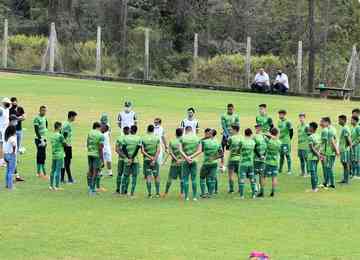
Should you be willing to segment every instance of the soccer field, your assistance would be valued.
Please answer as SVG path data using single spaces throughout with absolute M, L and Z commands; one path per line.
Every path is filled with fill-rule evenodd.
M 139 117 L 140 133 L 144 133 L 145 127 L 156 117 L 161 117 L 168 139 L 173 137 L 175 129 L 186 115 L 186 107 L 195 106 L 201 128 L 214 127 L 220 131 L 220 115 L 225 111 L 227 103 L 234 103 L 240 115 L 241 127 L 253 127 L 258 104 L 267 102 L 270 114 L 277 123 L 277 111 L 282 108 L 288 110 L 289 117 L 296 127 L 298 112 L 306 112 L 309 120 L 318 120 L 322 116 L 331 116 L 334 122 L 340 113 L 350 115 L 353 108 L 359 105 L 355 102 L 345 103 L 341 101 L 229 92 L 168 88 L 104 82 L 6 74 L 0 74 L 0 96 L 16 96 L 28 114 L 24 125 L 26 153 L 21 157 L 20 172 L 27 181 L 16 185 L 14 192 L 4 191 L 4 183 L 0 184 L 0 259 L 193 259 L 246 259 L 251 250 L 265 251 L 275 259 L 360 259 L 360 206 L 360 181 L 353 181 L 351 185 L 344 187 L 338 186 L 336 191 L 322 191 L 316 194 L 304 192 L 310 188 L 310 179 L 298 177 L 299 166 L 296 157 L 296 135 L 293 148 L 294 175 L 280 175 L 277 196 L 273 198 L 239 200 L 237 194 L 227 195 L 227 175 L 220 175 L 220 194 L 214 199 L 185 202 L 178 199 L 178 182 L 174 182 L 170 195 L 165 199 L 147 199 L 145 182 L 140 176 L 135 200 L 112 195 L 115 188 L 115 177 L 103 179 L 103 185 L 110 191 L 95 197 L 88 197 L 86 182 L 87 161 L 85 146 L 85 139 L 93 121 L 98 120 L 102 112 L 108 112 L 112 120 L 113 140 L 119 133 L 114 121 L 125 100 L 131 100 Z M 74 135 L 73 173 L 78 182 L 74 185 L 65 185 L 63 192 L 48 192 L 48 183 L 36 178 L 32 120 L 41 104 L 48 104 L 48 116 L 51 130 L 55 121 L 65 121 L 68 110 L 76 110 L 79 114 Z M 168 164 L 161 168 L 163 192 L 168 170 Z M 48 146 L 47 170 L 50 171 L 51 150 Z M 341 175 L 340 165 L 337 161 L 336 176 L 339 181 Z

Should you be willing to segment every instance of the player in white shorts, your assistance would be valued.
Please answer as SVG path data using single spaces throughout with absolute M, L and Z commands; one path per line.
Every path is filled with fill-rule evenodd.
M 138 121 L 136 113 L 132 110 L 132 105 L 131 101 L 126 101 L 124 105 L 124 110 L 118 114 L 117 120 L 119 128 L 121 129 L 121 133 L 123 133 L 123 129 L 124 127 L 128 127 L 131 128 L 131 126 L 136 125 L 137 127 L 137 121 Z
M 165 132 L 162 126 L 161 127 L 162 122 L 161 118 L 155 118 L 154 121 L 154 132 L 155 136 L 159 137 L 160 141 L 160 153 L 158 157 L 158 162 L 160 166 L 164 163 L 165 158 L 164 157 L 164 151 L 166 152 L 168 151 L 168 147 L 165 135 Z
M 5 166 L 4 156 L 3 151 L 3 145 L 5 133 L 5 131 L 9 124 L 9 110 L 11 103 L 10 99 L 5 97 L 5 98 L 2 99 L 0 107 L 0 166 Z
M 102 126 L 101 130 L 104 136 L 104 146 L 103 150 L 104 164 L 104 168 L 102 172 L 102 175 L 107 175 L 111 177 L 113 176 L 112 169 L 112 159 L 111 140 L 111 131 L 109 118 L 107 114 L 103 113 L 101 116 L 100 122 Z
M 181 121 L 180 127 L 183 128 L 183 129 L 185 133 L 185 128 L 189 126 L 191 127 L 194 134 L 198 134 L 199 130 L 199 124 L 197 119 L 195 119 L 195 109 L 191 107 L 192 108 L 187 109 L 187 118 Z

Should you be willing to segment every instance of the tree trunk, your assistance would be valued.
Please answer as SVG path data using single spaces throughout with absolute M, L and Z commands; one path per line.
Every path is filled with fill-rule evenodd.
M 316 49 L 315 42 L 315 0 L 309 0 L 309 58 L 308 79 L 308 92 L 311 93 L 314 91 L 315 71 L 315 56 L 316 52 L 315 47 Z

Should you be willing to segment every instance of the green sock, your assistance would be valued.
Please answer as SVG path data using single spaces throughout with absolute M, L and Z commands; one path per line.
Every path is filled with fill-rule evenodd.
M 134 195 L 135 190 L 137 182 L 137 176 L 132 175 L 131 191 L 131 195 Z
M 91 178 L 88 174 L 87 179 L 87 185 L 90 191 L 91 182 Z
M 101 177 L 102 176 L 98 175 L 96 177 L 96 188 L 99 189 L 100 189 L 100 185 Z
M 147 189 L 149 197 L 150 195 L 151 197 L 151 193 L 152 185 L 151 181 L 147 181 L 146 184 Z
M 244 195 L 244 188 L 245 184 L 241 182 L 240 181 L 239 186 L 240 196 L 243 197 Z
M 160 182 L 159 181 L 155 181 L 156 195 L 160 195 Z
M 121 175 L 117 175 L 116 186 L 116 191 L 119 192 L 120 192 L 121 182 L 122 176 Z
M 184 182 L 182 179 L 180 182 L 180 190 L 181 194 L 184 194 Z
M 192 180 L 192 184 L 193 198 L 196 198 L 197 194 L 197 184 L 195 180 Z
M 233 180 L 229 180 L 229 192 L 234 192 L 234 181 Z
M 276 190 L 273 186 L 272 191 L 273 194 L 274 192 L 274 195 Z
M 128 175 L 124 175 L 122 181 L 121 192 L 122 194 L 126 194 L 128 189 L 129 183 L 129 177 Z
M 264 188 L 262 187 L 260 187 L 260 193 L 263 194 L 264 194 Z
M 360 177 L 360 164 L 358 163 L 356 163 L 356 168 L 355 166 L 356 170 L 356 176 L 359 177 Z
M 218 181 L 217 177 L 215 177 L 214 186 L 214 192 L 217 193 L 218 191 Z
M 189 198 L 188 197 L 189 189 L 189 183 L 186 181 L 184 181 L 184 191 L 185 199 Z
M 169 181 L 171 180 L 167 181 L 165 190 L 165 194 L 168 194 L 169 190 L 171 186 L 171 181 Z
M 252 180 L 254 181 L 251 181 L 251 185 L 252 195 L 254 196 L 256 193 L 256 180 Z
M 292 164 L 291 158 L 290 155 L 288 155 L 286 156 L 287 160 L 288 172 L 291 172 Z
M 42 172 L 45 176 L 46 174 L 45 164 L 41 164 L 41 165 Z
M 37 164 L 37 174 L 40 174 L 41 172 L 41 170 L 42 168 L 40 164 Z
M 51 173 L 50 176 L 50 187 L 54 187 L 54 173 Z
M 205 195 L 206 183 L 205 179 L 200 179 L 200 185 L 201 191 L 201 195 Z

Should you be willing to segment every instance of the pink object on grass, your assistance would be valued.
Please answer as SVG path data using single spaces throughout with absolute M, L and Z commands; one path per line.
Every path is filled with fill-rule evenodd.
M 256 257 L 260 260 L 268 260 L 270 259 L 268 255 L 262 252 L 257 251 L 253 251 L 253 253 L 252 251 L 249 257 L 251 258 Z

